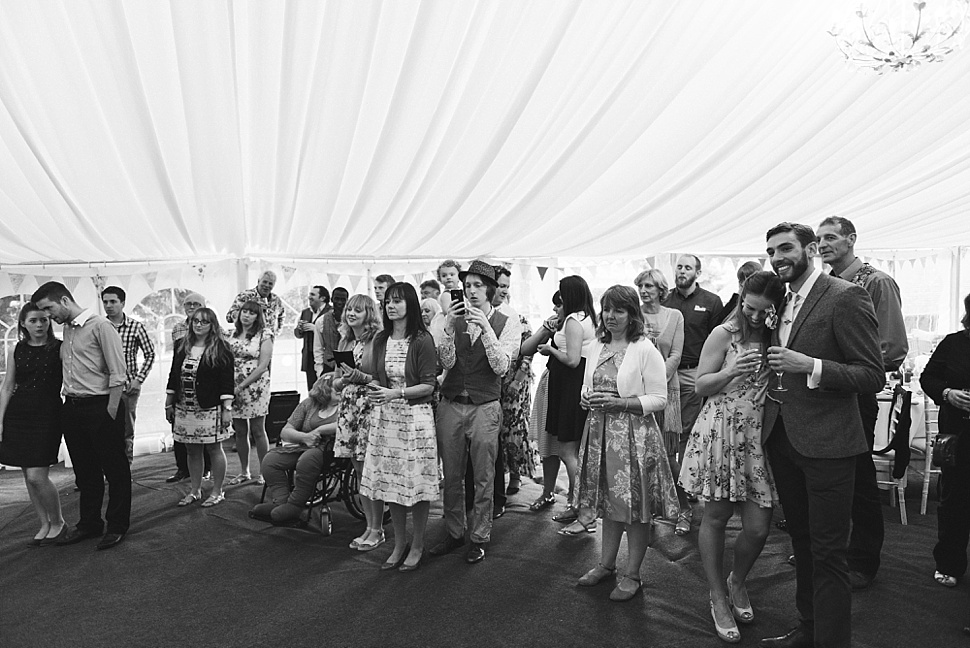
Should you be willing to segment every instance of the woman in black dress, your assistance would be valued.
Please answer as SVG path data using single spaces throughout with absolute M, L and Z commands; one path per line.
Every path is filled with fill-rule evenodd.
M 22 467 L 27 490 L 41 523 L 40 528 L 28 545 L 37 546 L 52 544 L 66 529 L 56 488 L 49 478 L 49 467 L 56 463 L 61 437 L 59 416 L 61 408 L 62 363 L 59 354 L 61 342 L 54 337 L 50 316 L 29 301 L 21 310 L 18 321 L 19 341 L 7 359 L 7 371 L 0 393 L 0 464 Z

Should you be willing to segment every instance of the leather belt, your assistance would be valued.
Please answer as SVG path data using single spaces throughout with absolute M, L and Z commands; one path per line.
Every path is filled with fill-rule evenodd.
M 679 366 L 678 369 L 683 370 L 688 370 L 693 369 L 697 367 L 699 363 L 695 361 L 695 362 L 684 363 Z

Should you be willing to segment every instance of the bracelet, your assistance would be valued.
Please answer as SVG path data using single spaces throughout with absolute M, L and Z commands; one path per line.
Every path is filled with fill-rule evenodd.
M 173 408 L 176 406 L 173 404 L 167 404 L 164 407 L 166 408 L 164 409 Z
M 403 386 L 400 391 L 400 397 L 403 399 L 405 399 L 405 389 Z

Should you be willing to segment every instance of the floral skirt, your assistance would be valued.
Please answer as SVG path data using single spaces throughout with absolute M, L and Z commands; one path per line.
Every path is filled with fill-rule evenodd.
M 231 435 L 231 427 L 222 425 L 221 406 L 205 409 L 187 406 L 180 403 L 175 407 L 175 419 L 173 429 L 173 437 L 175 441 L 185 444 L 208 444 L 217 443 L 228 439 Z
M 401 398 L 374 408 L 366 449 L 360 486 L 361 494 L 376 500 L 411 506 L 422 501 L 435 501 L 439 496 L 436 431 L 433 411 L 430 404 L 409 405 Z
M 357 461 L 364 461 L 366 452 L 373 406 L 367 397 L 368 390 L 365 385 L 350 384 L 341 391 L 338 412 L 337 428 L 335 437 L 334 452 L 336 457 L 348 457 Z

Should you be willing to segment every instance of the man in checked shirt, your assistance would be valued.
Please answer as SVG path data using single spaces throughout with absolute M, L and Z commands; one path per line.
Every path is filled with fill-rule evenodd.
M 127 370 L 126 381 L 122 394 L 122 400 L 126 406 L 125 429 L 126 454 L 130 465 L 133 459 L 134 426 L 136 417 L 136 409 L 142 386 L 152 368 L 155 358 L 154 347 L 143 324 L 130 318 L 124 313 L 126 294 L 122 288 L 115 286 L 108 286 L 100 293 L 106 316 L 122 339 Z M 137 357 L 140 349 L 144 360 L 142 366 L 138 368 Z

